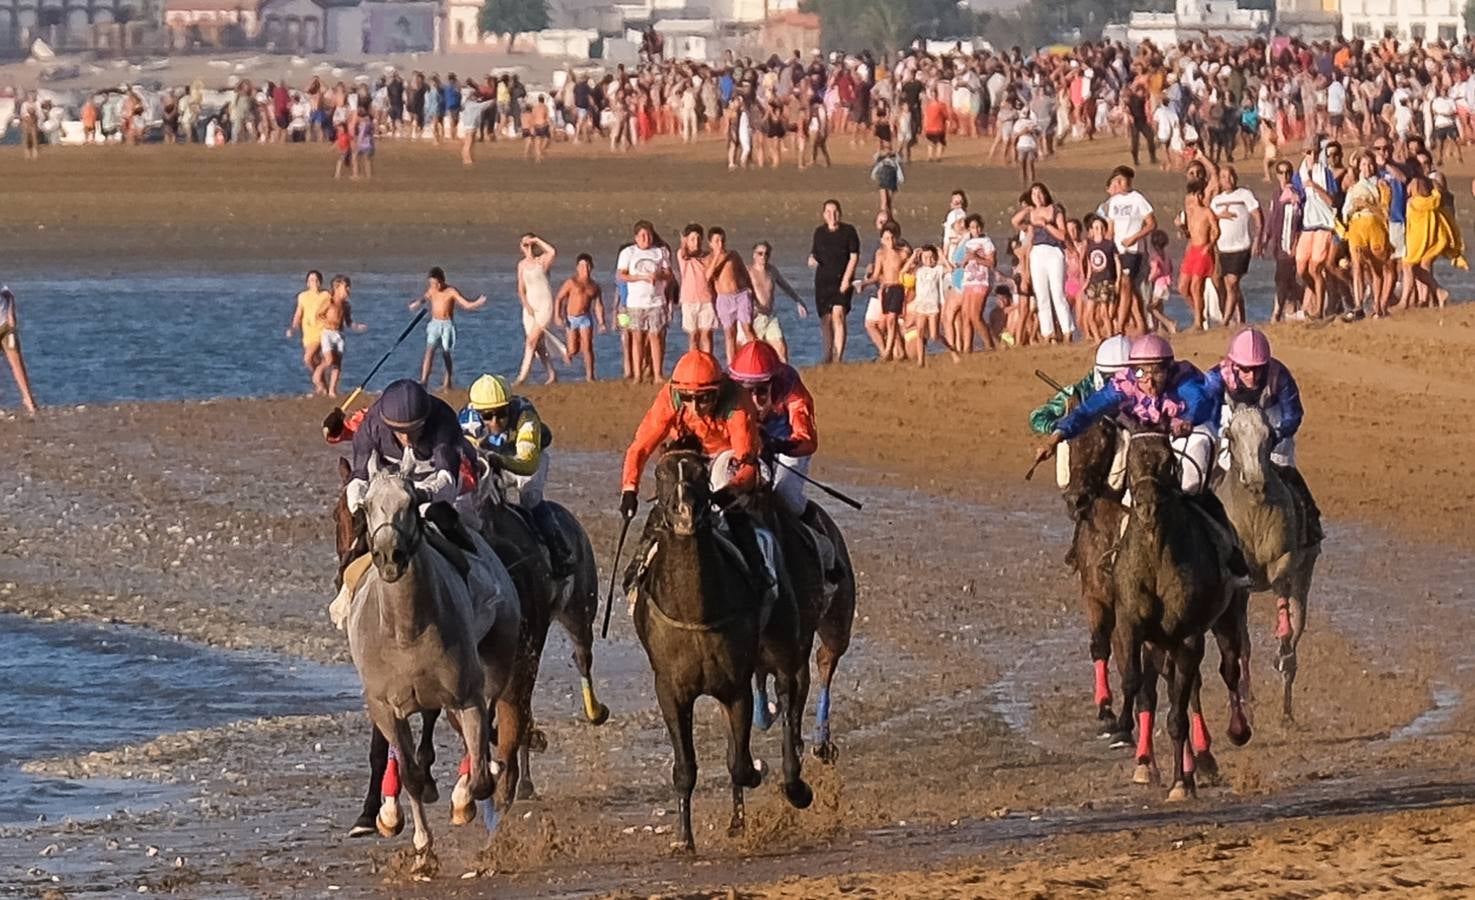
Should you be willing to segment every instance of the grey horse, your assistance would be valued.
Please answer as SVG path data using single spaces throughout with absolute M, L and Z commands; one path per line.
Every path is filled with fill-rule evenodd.
M 416 712 L 444 709 L 464 740 L 466 751 L 462 777 L 453 794 L 453 824 L 465 824 L 474 818 L 474 801 L 489 799 L 496 785 L 489 757 L 489 705 L 500 697 L 511 676 L 521 623 L 518 600 L 507 572 L 488 547 L 466 558 L 470 570 L 466 576 L 431 544 L 440 541 L 422 517 L 412 475 L 416 466 L 413 453 L 408 447 L 398 468 L 383 467 L 376 453 L 370 460 L 370 482 L 364 507 L 372 566 L 357 587 L 347 622 L 351 654 L 362 681 L 369 715 L 396 753 L 412 808 L 417 871 L 433 866 L 432 838 L 423 809 L 429 774 L 419 766 L 408 718 Z M 399 816 L 395 796 L 388 795 L 379 817 L 380 832 L 393 833 Z
M 1245 404 L 1232 407 L 1227 433 L 1230 466 L 1216 490 L 1240 539 L 1251 573 L 1253 591 L 1272 591 L 1277 599 L 1277 636 L 1279 647 L 1276 665 L 1283 679 L 1283 718 L 1293 720 L 1292 691 L 1297 669 L 1297 646 L 1305 630 L 1308 598 L 1321 541 L 1308 533 L 1306 509 L 1271 462 L 1273 434 L 1264 411 L 1259 406 Z M 1249 654 L 1247 641 L 1242 682 L 1248 696 L 1249 678 Z

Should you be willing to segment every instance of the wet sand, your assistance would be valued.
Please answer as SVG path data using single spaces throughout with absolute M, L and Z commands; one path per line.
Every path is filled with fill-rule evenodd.
M 596 680 L 615 717 L 599 730 L 582 724 L 564 638 L 551 639 L 535 709 L 552 745 L 533 765 L 541 801 L 520 805 L 489 854 L 477 829 L 453 831 L 434 810 L 442 872 L 431 884 L 411 881 L 402 863 L 407 842 L 344 839 L 362 791 L 362 714 L 243 723 L 29 767 L 37 773 L 141 777 L 186 787 L 188 799 L 132 817 L 0 832 L 0 880 L 28 893 L 174 891 L 186 895 L 324 896 L 335 893 L 411 896 L 652 896 L 976 896 L 1149 894 L 1240 885 L 1249 893 L 1355 894 L 1378 888 L 1441 896 L 1470 890 L 1455 858 L 1475 822 L 1467 732 L 1475 723 L 1475 660 L 1463 641 L 1472 624 L 1472 490 L 1455 462 L 1472 437 L 1463 367 L 1475 340 L 1475 308 L 1459 307 L 1368 324 L 1273 328 L 1272 340 L 1300 379 L 1310 413 L 1299 453 L 1329 520 L 1298 680 L 1299 723 L 1279 723 L 1269 652 L 1256 655 L 1257 735 L 1246 749 L 1216 743 L 1224 780 L 1184 807 L 1164 804 L 1165 790 L 1130 785 L 1131 759 L 1093 737 L 1089 663 L 1075 580 L 1062 566 L 1068 525 L 1047 478 L 1022 482 L 1032 443 L 1023 418 L 1046 393 L 1033 369 L 1074 380 L 1089 364 L 1085 348 L 987 354 L 920 372 L 868 363 L 805 373 L 818 401 L 823 453 L 815 471 L 867 501 L 864 515 L 836 511 L 861 571 L 857 645 L 841 664 L 833 714 L 842 756 L 834 767 L 807 764 L 819 799 L 803 814 L 787 809 L 771 785 L 752 793 L 747 837 L 725 837 L 725 780 L 715 706 L 700 707 L 697 860 L 669 860 L 669 753 L 641 651 L 623 615 L 596 651 Z M 217 646 L 276 650 L 329 663 L 346 660 L 346 642 L 325 620 L 333 557 L 326 517 L 337 478 L 317 431 L 325 400 L 283 399 L 55 410 L 1 428 L 0 608 L 47 618 L 129 622 Z M 199 266 L 231 265 L 218 249 L 234 241 L 245 256 L 298 253 L 310 224 L 360 206 L 401 221 L 396 231 L 357 224 L 323 232 L 317 253 L 389 258 L 444 245 L 410 219 L 409 180 L 383 188 L 317 183 L 292 225 L 260 227 L 269 201 L 233 194 L 188 260 Z M 617 457 L 651 390 L 610 383 L 530 391 L 558 433 L 552 493 L 576 510 L 603 555 L 614 545 Z M 51 211 L 28 188 L 22 217 L 57 217 L 51 239 L 7 232 L 38 266 L 86 254 L 98 269 L 160 264 L 188 231 L 147 233 L 148 204 L 113 203 L 104 223 L 83 223 L 80 196 L 61 196 Z M 772 229 L 802 236 L 827 184 L 864 182 L 851 168 L 822 174 L 809 186 L 782 172 L 766 202 L 724 193 L 731 221 L 762 226 L 762 207 L 793 203 Z M 726 173 L 672 150 L 668 166 L 683 190 L 658 200 L 680 219 L 709 182 L 726 192 Z M 584 198 L 590 232 L 633 216 L 617 184 L 638 162 L 619 161 Z M 543 223 L 501 220 L 458 193 L 457 249 Z M 931 199 L 977 170 L 916 165 L 901 199 Z M 1208 365 L 1226 340 L 1219 333 L 1182 340 L 1183 355 Z M 1257 596 L 1251 613 L 1258 647 L 1269 647 L 1274 605 Z M 1204 696 L 1216 732 L 1224 723 L 1223 687 L 1210 678 Z M 260 189 L 269 198 L 308 182 L 305 168 Z M 54 153 L 38 166 L 83 166 L 85 154 Z M 775 736 L 761 735 L 757 753 L 776 760 Z M 162 158 L 146 147 L 139 157 L 166 177 Z M 1099 178 L 1085 167 L 1071 175 L 1084 189 Z M 556 162 L 518 188 L 534 192 Z

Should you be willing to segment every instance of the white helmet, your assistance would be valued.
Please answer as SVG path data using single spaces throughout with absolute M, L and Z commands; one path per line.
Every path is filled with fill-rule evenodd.
M 1096 351 L 1095 360 L 1095 369 L 1098 376 L 1105 382 L 1128 365 L 1130 360 L 1131 340 L 1124 335 L 1114 335 L 1103 340 Z

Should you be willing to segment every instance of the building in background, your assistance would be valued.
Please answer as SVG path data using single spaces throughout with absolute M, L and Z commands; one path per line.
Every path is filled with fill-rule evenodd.
M 1325 0 L 1330 4 L 1339 6 L 1343 32 L 1347 37 L 1374 40 L 1390 37 L 1400 40 L 1442 41 L 1448 45 L 1462 41 L 1466 32 L 1464 14 L 1465 0 Z
M 1293 35 L 1309 41 L 1331 40 L 1336 38 L 1342 26 L 1342 16 L 1337 7 L 1338 0 L 1275 0 L 1269 8 L 1246 8 L 1231 0 L 1176 0 L 1174 12 L 1133 12 L 1125 28 L 1107 28 L 1107 36 L 1120 37 L 1133 44 L 1148 40 L 1159 46 L 1212 37 L 1232 42 L 1242 42 L 1274 32 Z M 1395 2 L 1395 0 L 1369 0 L 1369 2 Z M 1357 0 L 1340 0 L 1344 3 Z

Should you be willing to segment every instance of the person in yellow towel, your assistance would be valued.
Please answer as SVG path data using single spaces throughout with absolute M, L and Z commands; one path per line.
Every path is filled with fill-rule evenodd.
M 1407 247 L 1404 260 L 1412 275 L 1405 282 L 1400 306 L 1408 307 L 1413 305 L 1426 306 L 1433 302 L 1443 304 L 1445 295 L 1433 274 L 1433 263 L 1441 257 L 1448 259 L 1459 269 L 1467 269 L 1461 233 L 1444 201 L 1442 193 L 1426 176 L 1417 176 L 1410 181 L 1407 215 Z
M 504 378 L 485 373 L 472 384 L 467 407 L 459 415 L 462 431 L 491 469 L 488 477 L 499 479 L 504 488 L 516 490 L 519 503 L 529 514 L 539 535 L 549 550 L 551 573 L 555 579 L 565 578 L 573 572 L 572 550 L 558 524 L 552 507 L 543 501 L 549 466 L 548 448 L 552 441 L 552 432 L 542 421 L 533 403 L 527 397 L 512 395 Z

